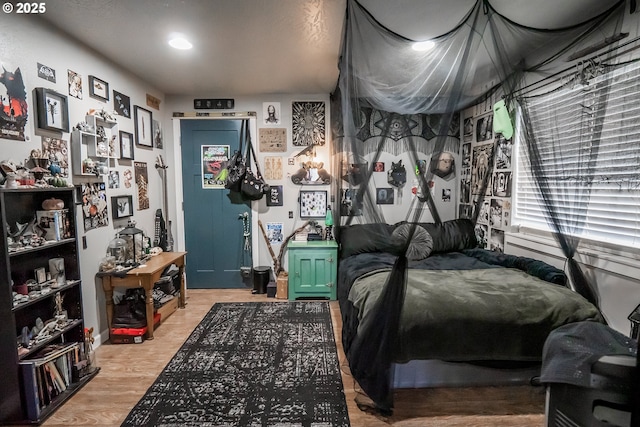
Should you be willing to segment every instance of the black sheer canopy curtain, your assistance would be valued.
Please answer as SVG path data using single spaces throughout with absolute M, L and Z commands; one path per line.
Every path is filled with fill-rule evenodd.
M 459 132 L 459 110 L 463 97 L 468 102 L 472 97 L 467 90 L 472 79 L 471 53 L 479 47 L 481 39 L 474 30 L 482 16 L 481 1 L 475 5 L 455 30 L 437 38 L 440 42 L 437 53 L 419 53 L 410 49 L 412 41 L 384 27 L 356 1 L 350 0 L 347 4 L 347 16 L 341 61 L 339 85 L 332 97 L 336 110 L 341 111 L 336 155 L 342 155 L 347 166 L 337 172 L 340 177 L 352 164 L 363 168 L 355 180 L 352 174 L 340 183 L 342 187 L 354 192 L 356 201 L 362 204 L 362 210 L 342 218 L 341 223 L 346 226 L 356 222 L 386 224 L 383 212 L 376 203 L 374 182 L 371 178 L 375 164 L 384 150 L 409 158 L 409 175 L 418 161 L 418 143 L 411 132 L 404 132 L 420 121 L 428 120 L 427 113 L 438 117 L 430 124 L 434 134 L 428 142 L 434 153 L 443 151 L 451 134 Z M 406 252 L 423 209 L 428 209 L 435 223 L 441 221 L 427 184 L 434 175 L 430 169 L 423 174 L 416 175 L 421 196 L 414 199 L 406 213 L 406 220 L 413 225 L 407 237 L 396 249 L 397 258 L 374 310 L 371 323 L 358 325 L 358 336 L 345 351 L 353 376 L 381 413 L 391 414 L 393 406 L 393 375 L 392 366 L 394 350 L 399 344 L 396 337 L 406 289 L 407 261 Z M 380 135 L 374 147 L 365 144 L 360 138 L 366 126 L 377 126 Z M 380 111 L 384 119 L 375 124 L 367 120 L 367 113 L 373 110 Z
M 384 151 L 396 160 L 402 158 L 412 163 L 407 170 L 412 171 L 420 151 L 423 156 L 443 151 L 452 128 L 460 129 L 460 112 L 476 104 L 498 88 L 506 93 L 509 110 L 514 111 L 513 93 L 524 84 L 522 78 L 530 70 L 551 74 L 558 69 L 557 59 L 562 57 L 562 68 L 566 67 L 566 52 L 583 47 L 581 38 L 602 30 L 602 16 L 571 27 L 550 31 L 521 26 L 502 16 L 493 9 L 489 0 L 477 0 L 452 30 L 443 35 L 427 35 L 433 43 L 429 51 L 412 50 L 412 40 L 385 27 L 356 0 L 348 0 L 340 61 L 338 86 L 332 96 L 332 110 L 340 115 L 332 124 L 335 165 L 334 176 L 344 177 L 336 183 L 340 196 L 348 190 L 355 208 L 339 219 L 341 225 L 378 223 L 382 229 L 386 222 L 383 209 L 376 202 L 375 184 L 371 178 L 374 165 Z M 382 413 L 391 413 L 393 406 L 392 367 L 397 331 L 405 294 L 407 267 L 406 249 L 413 235 L 412 231 L 405 241 L 396 248 L 397 260 L 377 304 L 373 321 L 366 325 L 359 325 L 357 337 L 345 350 L 353 376 Z M 578 215 L 567 225 L 552 206 L 567 202 L 556 194 L 544 197 L 561 243 L 566 252 L 577 290 L 588 295 L 591 288 L 580 277 L 578 265 L 574 260 L 575 244 L 574 235 L 583 219 Z M 406 209 L 406 222 L 417 223 L 422 210 L 428 210 L 435 223 L 440 221 L 427 184 L 433 173 L 415 175 L 421 196 L 410 204 L 399 205 L 393 208 Z M 530 105 L 522 107 L 526 118 L 525 139 L 532 145 L 531 157 L 536 161 L 535 145 L 544 124 L 539 124 Z M 579 193 L 565 197 L 588 197 L 587 178 L 591 170 L 588 159 L 581 169 Z M 415 134 L 406 130 L 426 122 L 434 129 L 428 141 L 418 140 Z M 549 193 L 544 183 L 549 177 L 544 171 L 548 164 L 535 166 L 541 176 L 541 193 Z M 592 155 L 597 154 L 597 132 L 588 139 L 595 143 Z M 625 1 L 621 0 L 616 9 L 607 11 L 607 16 L 614 15 Z M 475 202 L 475 216 L 480 212 L 481 196 Z M 377 120 L 372 120 L 371 110 L 377 112 Z M 429 13 L 427 1 L 421 13 Z M 597 127 L 597 115 L 589 120 Z M 430 116 L 439 116 L 433 123 L 428 120 Z M 490 174 L 485 174 L 485 188 Z M 340 239 L 340 226 L 335 235 Z M 606 98 L 606 92 L 597 95 Z M 416 16 L 416 24 L 422 21 Z
M 588 103 L 598 107 L 589 109 L 583 103 L 584 99 L 572 100 L 574 114 L 572 118 L 578 125 L 580 143 L 583 147 L 580 163 L 573 163 L 574 154 L 569 154 L 565 148 L 551 140 L 544 144 L 542 140 L 566 131 L 568 116 L 556 116 L 551 109 L 543 103 L 535 104 L 525 98 L 519 99 L 523 121 L 523 139 L 526 146 L 531 169 L 548 223 L 554 232 L 554 236 L 567 260 L 571 284 L 574 290 L 579 293 L 596 306 L 599 306 L 595 287 L 583 272 L 575 257 L 581 239 L 580 236 L 586 223 L 587 213 L 584 207 L 588 205 L 591 189 L 596 176 L 594 165 L 598 155 L 603 118 L 606 110 L 606 101 L 609 85 L 601 84 L 588 95 L 594 102 Z M 543 161 L 540 151 L 542 146 L 553 149 L 556 154 L 551 162 L 547 156 Z M 566 158 L 572 159 L 569 163 Z
M 613 79 L 613 66 L 608 66 L 616 55 L 616 49 L 615 45 L 597 57 L 577 59 L 574 73 L 563 72 L 554 80 L 543 85 L 544 89 L 515 90 L 512 96 L 520 108 L 521 118 L 521 143 L 525 144 L 527 159 L 547 222 L 566 259 L 572 289 L 599 308 L 599 299 L 596 285 L 584 273 L 575 257 L 586 225 L 590 195 L 602 172 L 597 166 L 603 138 L 603 127 L 608 108 Z M 620 2 L 603 14 L 591 20 L 582 37 L 598 32 L 609 38 L 613 38 L 620 33 L 624 18 L 625 2 Z M 528 68 L 529 72 L 539 71 L 556 59 L 566 57 L 581 38 L 548 59 Z M 604 142 L 603 149 L 607 149 Z

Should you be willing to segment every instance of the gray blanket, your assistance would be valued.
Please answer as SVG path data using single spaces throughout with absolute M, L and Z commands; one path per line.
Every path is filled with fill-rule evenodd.
M 602 321 L 599 311 L 584 298 L 569 289 L 545 281 L 514 268 L 486 268 L 470 270 L 409 270 L 406 295 L 401 317 L 401 327 L 396 343 L 394 361 L 402 363 L 415 359 L 438 359 L 454 361 L 508 360 L 517 361 L 541 361 L 543 343 L 551 330 L 568 323 L 587 320 Z M 371 320 L 366 316 L 379 295 L 389 273 L 389 268 L 366 273 L 355 281 L 349 293 L 349 299 L 357 310 L 359 329 Z

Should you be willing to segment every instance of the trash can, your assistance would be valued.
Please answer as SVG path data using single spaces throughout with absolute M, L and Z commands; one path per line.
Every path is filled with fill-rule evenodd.
M 267 288 L 268 284 L 271 279 L 271 267 L 267 266 L 258 266 L 253 268 L 253 287 L 252 294 L 264 294 L 267 292 Z

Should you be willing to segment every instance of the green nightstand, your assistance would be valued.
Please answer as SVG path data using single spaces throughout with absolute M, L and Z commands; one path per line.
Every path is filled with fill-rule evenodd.
M 337 257 L 338 245 L 334 240 L 327 241 L 290 241 L 287 247 L 289 252 L 288 259 L 289 274 L 288 279 L 288 298 L 292 300 L 303 298 L 324 298 L 335 300 L 337 296 L 336 282 L 337 272 Z

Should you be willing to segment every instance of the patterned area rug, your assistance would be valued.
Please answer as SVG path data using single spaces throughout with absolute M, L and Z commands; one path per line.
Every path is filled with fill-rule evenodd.
M 215 304 L 126 418 L 122 426 L 300 426 L 317 427 L 350 426 L 328 302 L 223 303 Z

